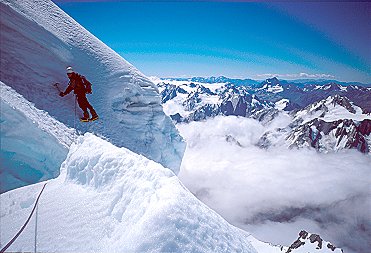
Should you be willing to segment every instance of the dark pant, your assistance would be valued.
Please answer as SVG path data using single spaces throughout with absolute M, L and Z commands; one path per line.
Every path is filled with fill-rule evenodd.
M 96 112 L 88 101 L 85 94 L 79 94 L 78 96 L 77 94 L 77 99 L 79 106 L 83 111 L 84 113 L 84 117 L 88 118 L 89 116 L 89 115 L 87 110 L 88 108 L 93 118 L 95 116 L 98 114 Z

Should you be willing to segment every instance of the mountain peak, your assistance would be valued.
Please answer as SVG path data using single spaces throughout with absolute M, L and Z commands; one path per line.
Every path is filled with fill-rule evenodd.
M 316 118 L 321 119 L 327 122 L 331 122 L 343 119 L 352 119 L 356 121 L 361 121 L 369 116 L 365 115 L 361 108 L 355 105 L 348 98 L 338 95 L 334 96 L 330 96 L 325 99 L 321 100 L 306 107 L 302 110 L 297 112 L 295 119 L 297 120 L 301 118 L 305 123 L 310 121 Z
M 356 111 L 352 102 L 346 97 L 339 95 L 333 95 L 335 96 L 330 96 L 325 100 L 322 101 L 322 104 L 326 104 L 329 108 L 329 105 L 336 106 L 338 105 L 343 107 L 349 111 L 350 112 L 354 114 L 356 113 Z
M 328 242 L 323 241 L 323 239 L 317 234 L 311 234 L 304 230 L 302 230 L 299 234 L 299 236 L 297 240 L 293 243 L 291 245 L 287 251 L 286 250 L 287 253 L 292 252 L 332 252 L 339 253 L 343 252 L 342 250 L 337 248 L 330 243 Z
M 280 82 L 278 78 L 277 77 L 273 77 L 273 78 L 266 79 L 265 82 L 265 83 L 278 84 Z

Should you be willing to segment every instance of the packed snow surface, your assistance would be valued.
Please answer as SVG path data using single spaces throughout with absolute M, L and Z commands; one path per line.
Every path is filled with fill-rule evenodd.
M 217 214 L 194 197 L 180 182 L 173 172 L 157 163 L 123 148 L 119 148 L 91 134 L 85 134 L 72 145 L 66 160 L 61 167 L 61 173 L 59 177 L 48 182 L 39 202 L 37 232 L 37 252 L 241 252 L 252 253 L 256 252 L 250 243 L 249 234 L 229 224 Z M 23 224 L 30 212 L 36 197 L 44 183 L 38 183 L 1 194 L 1 246 L 10 240 Z M 9 249 L 9 251 L 33 251 L 34 241 L 34 219 L 28 227 Z
M 59 121 L 82 132 L 93 132 L 110 140 L 113 144 L 126 147 L 162 164 L 178 173 L 185 145 L 169 117 L 164 114 L 157 88 L 153 83 L 133 66 L 81 26 L 51 1 L 47 0 L 0 0 L 1 30 L 0 43 L 1 63 L 0 74 L 1 80 L 35 105 L 38 109 L 46 111 Z M 75 115 L 75 100 L 72 94 L 62 98 L 58 96 L 59 92 L 51 85 L 56 82 L 60 83 L 60 88 L 64 91 L 68 82 L 66 71 L 66 66 L 72 66 L 74 70 L 83 75 L 92 83 L 93 95 L 88 95 L 88 99 L 99 115 L 100 119 L 93 123 L 80 123 L 77 119 L 83 114 L 78 107 Z
M 0 193 L 26 185 L 53 178 L 59 175 L 60 164 L 64 161 L 68 153 L 68 149 L 76 135 L 75 131 L 54 119 L 47 113 L 36 108 L 29 102 L 11 88 L 0 81 L 1 104 L 0 137 L 1 146 L 0 155 Z
M 37 252 L 213 252 L 255 252 L 253 245 L 258 245 L 265 250 L 258 252 L 281 252 L 280 248 L 260 242 L 246 232 L 231 225 L 192 195 L 180 182 L 172 171 L 142 156 L 123 148 L 119 148 L 89 133 L 79 137 L 73 129 L 67 127 L 34 106 L 11 88 L 1 82 L 1 117 L 2 165 L 10 164 L 10 167 L 2 168 L 2 187 L 11 184 L 12 188 L 56 177 L 61 172 L 56 179 L 49 180 L 39 202 L 37 230 Z M 0 246 L 4 246 L 17 232 L 26 220 L 33 207 L 36 198 L 44 183 L 43 182 L 8 191 L 0 195 Z M 34 251 L 35 215 L 22 234 L 8 250 L 13 251 Z M 17 184 L 10 179 L 16 172 L 25 178 L 18 177 L 23 184 Z M 60 163 L 65 159 L 68 147 L 70 152 L 60 168 Z M 42 178 L 36 177 L 41 169 Z

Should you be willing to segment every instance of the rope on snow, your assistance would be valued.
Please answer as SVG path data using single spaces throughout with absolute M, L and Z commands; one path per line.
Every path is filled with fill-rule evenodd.
M 47 183 L 45 183 L 37 198 L 33 208 L 28 218 L 24 224 L 15 236 L 0 250 L 0 253 L 4 253 L 14 242 L 23 231 L 27 225 L 31 218 L 38 204 L 38 202 L 43 191 Z

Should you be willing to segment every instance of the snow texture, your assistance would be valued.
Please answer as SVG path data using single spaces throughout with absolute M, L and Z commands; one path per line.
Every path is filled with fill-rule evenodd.
M 216 213 L 196 199 L 180 182 L 173 172 L 157 163 L 123 148 L 119 148 L 87 132 L 84 136 L 78 138 L 77 143 L 72 145 L 67 158 L 61 167 L 60 177 L 49 181 L 41 197 L 38 210 L 37 252 L 235 252 L 256 253 L 249 241 L 249 234 L 229 224 Z M 36 197 L 42 186 L 43 182 L 1 194 L 1 245 L 5 244 L 18 230 L 26 219 L 32 208 Z M 9 249 L 9 251 L 33 251 L 34 241 L 34 220 Z
M 0 193 L 26 185 L 53 178 L 59 175 L 59 167 L 66 157 L 68 152 L 68 148 L 71 144 L 76 133 L 73 129 L 67 127 L 54 119 L 46 112 L 36 109 L 33 104 L 29 102 L 11 88 L 0 81 L 1 105 L 1 114 L 0 129 L 1 143 L 0 160 L 1 164 L 0 173 Z
M 2 152 L 12 153 L 13 157 L 10 161 L 15 171 L 3 171 L 11 176 L 16 170 L 24 175 L 23 183 L 37 175 L 37 169 L 46 167 L 56 173 L 60 171 L 58 166 L 65 157 L 67 148 L 71 147 L 67 158 L 61 168 L 61 173 L 58 178 L 48 181 L 38 209 L 37 240 L 37 251 L 42 252 L 199 252 L 255 252 L 254 247 L 258 248 L 260 252 L 282 252 L 283 247 L 277 247 L 259 241 L 247 233 L 229 224 L 225 220 L 194 197 L 179 181 L 173 172 L 154 162 L 123 148 L 119 148 L 91 134 L 80 136 L 72 129 L 65 126 L 51 117 L 46 112 L 39 110 L 12 89 L 1 82 L 1 141 L 13 144 L 3 145 L 15 148 L 8 152 L 5 148 Z M 38 183 L 1 194 L 0 223 L 0 245 L 4 246 L 23 224 L 32 208 L 38 192 L 44 183 Z M 35 217 L 9 251 L 33 251 Z M 22 186 L 14 184 L 3 172 L 2 178 L 16 187 Z M 42 171 L 43 180 L 56 176 Z M 37 178 L 30 183 L 41 181 Z
M 0 6 L 1 26 L 0 46 L 1 60 L 0 76 L 2 81 L 34 104 L 36 108 L 47 111 L 55 118 L 70 127 L 74 127 L 81 132 L 93 132 L 106 138 L 116 145 L 126 147 L 135 152 L 141 154 L 170 168 L 176 173 L 178 172 L 185 145 L 169 117 L 165 115 L 162 109 L 157 87 L 133 66 L 82 27 L 52 2 L 47 0 L 1 0 Z M 56 82 L 61 83 L 60 88 L 64 90 L 68 82 L 65 68 L 71 65 L 75 71 L 85 76 L 93 85 L 93 94 L 87 97 L 100 116 L 100 120 L 90 124 L 80 123 L 77 119 L 83 114 L 78 107 L 75 117 L 75 101 L 72 94 L 60 99 L 58 92 L 52 84 Z

